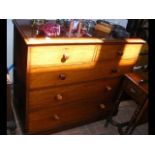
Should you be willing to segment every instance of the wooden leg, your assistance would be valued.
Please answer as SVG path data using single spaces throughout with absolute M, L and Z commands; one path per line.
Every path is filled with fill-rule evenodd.
M 119 104 L 120 104 L 121 97 L 123 93 L 123 89 L 120 90 L 122 91 L 120 91 L 115 103 L 114 102 L 114 106 L 113 104 L 110 112 L 109 115 L 106 120 L 105 127 L 108 127 L 109 122 L 110 123 L 115 126 L 117 126 L 118 122 L 117 122 L 112 119 L 112 117 L 118 113 Z
M 144 103 L 144 104 L 139 105 L 136 109 L 131 119 L 130 123 L 127 127 L 125 131 L 125 134 L 132 134 L 132 133 L 138 124 L 138 122 L 143 114 L 143 112 L 147 109 L 148 105 L 148 99 L 146 99 Z

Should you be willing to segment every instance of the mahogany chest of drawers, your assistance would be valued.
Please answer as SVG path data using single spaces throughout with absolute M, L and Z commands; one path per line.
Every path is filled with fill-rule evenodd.
M 28 134 L 50 133 L 93 121 L 106 118 L 119 89 L 121 76 L 125 73 L 130 72 L 136 62 L 141 49 L 145 41 L 140 39 L 110 40 L 95 38 L 66 38 L 68 37 L 50 38 L 41 37 L 39 38 L 31 38 L 31 29 L 29 20 L 15 20 L 14 23 L 14 67 L 15 65 L 14 74 L 14 103 L 20 117 L 24 132 Z

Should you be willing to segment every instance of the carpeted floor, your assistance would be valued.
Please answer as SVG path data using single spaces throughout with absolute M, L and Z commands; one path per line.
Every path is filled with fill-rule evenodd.
M 108 127 L 106 127 L 104 126 L 105 122 L 105 120 L 102 120 L 95 122 L 81 126 L 76 127 L 71 129 L 66 130 L 56 133 L 52 134 L 55 135 L 119 135 L 118 131 L 116 127 L 109 124 Z M 118 115 L 114 117 L 114 120 L 121 122 L 128 121 L 131 117 L 136 107 L 136 105 L 134 101 L 124 101 L 120 103 L 120 105 Z M 141 125 L 137 127 L 136 128 L 133 132 L 132 135 L 147 135 L 148 133 L 148 123 Z M 22 133 L 19 121 L 14 108 L 13 107 L 14 116 L 15 114 L 15 119 L 17 127 L 15 131 L 11 132 L 12 131 L 8 130 L 8 135 L 20 135 L 24 134 Z

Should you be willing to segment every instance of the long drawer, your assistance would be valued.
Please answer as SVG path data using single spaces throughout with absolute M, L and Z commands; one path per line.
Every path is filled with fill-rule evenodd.
M 118 62 L 119 61 L 108 61 L 101 63 L 93 63 L 80 65 L 66 66 L 52 67 L 48 67 L 32 69 L 32 67 L 29 71 L 28 76 L 28 82 L 27 87 L 30 89 L 40 88 L 44 87 L 53 86 L 57 86 L 66 84 L 70 84 L 74 83 L 87 81 L 104 78 L 107 77 L 116 77 L 123 74 L 123 73 L 130 72 L 136 60 L 134 59 L 130 59 L 132 60 L 122 60 Z
M 56 65 L 54 66 L 65 65 L 75 64 L 84 63 L 88 63 L 94 61 L 94 57 L 96 53 L 95 50 L 96 45 L 69 45 L 71 46 L 64 45 L 61 45 L 57 46 L 35 46 L 29 47 L 29 64 L 30 66 L 35 68 L 36 67 L 47 66 Z
M 98 80 L 90 82 L 87 82 L 79 84 L 70 85 L 58 87 L 37 90 L 29 91 L 29 97 L 28 99 L 29 103 L 29 107 L 30 111 L 32 109 L 46 107 L 50 107 L 54 105 L 57 105 L 69 103 L 79 100 L 89 98 L 95 98 L 101 100 L 112 100 L 114 97 L 116 93 L 119 86 L 120 80 L 119 78 L 113 78 L 111 79 L 106 79 Z
M 42 108 L 39 110 L 33 111 L 28 114 L 28 122 L 27 127 L 29 135 L 30 134 L 34 133 L 43 132 L 49 130 L 53 131 L 59 129 L 59 130 L 64 127 L 70 127 L 74 124 L 76 124 L 77 126 L 78 123 L 85 122 L 92 119 L 92 120 L 96 120 L 100 118 L 104 118 L 109 110 L 110 104 L 111 103 L 106 102 L 102 102 L 97 100 L 93 100 L 87 99 L 88 100 L 83 100 L 72 103 L 74 104 L 70 104 L 54 107 L 44 109 Z
M 117 60 L 126 59 L 133 59 L 137 58 L 142 48 L 142 45 L 140 44 L 122 44 L 120 45 L 97 45 L 97 53 L 95 57 L 95 61 L 100 62 L 102 62 L 106 60 L 114 60 L 119 59 Z

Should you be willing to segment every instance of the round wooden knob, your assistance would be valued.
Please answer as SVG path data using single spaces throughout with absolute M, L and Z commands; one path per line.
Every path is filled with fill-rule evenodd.
M 122 50 L 118 50 L 120 51 L 117 51 L 117 54 L 121 56 L 123 55 L 123 51 Z
M 113 73 L 117 73 L 117 68 L 112 68 L 111 71 Z
M 141 85 L 145 83 L 147 83 L 147 80 L 141 79 L 139 82 L 140 86 Z
M 57 94 L 56 97 L 57 100 L 60 101 L 63 99 L 61 94 Z
M 109 91 L 113 90 L 112 89 L 110 86 L 106 86 L 106 90 Z
M 59 79 L 61 80 L 65 80 L 66 79 L 66 75 L 64 74 L 59 74 Z
M 106 107 L 104 104 L 100 104 L 100 108 L 103 109 L 107 108 Z
M 69 59 L 69 56 L 65 53 L 64 53 L 61 60 L 62 64 L 63 62 L 67 62 L 65 61 Z
M 52 117 L 54 117 L 54 120 L 60 120 L 60 117 L 56 114 Z

